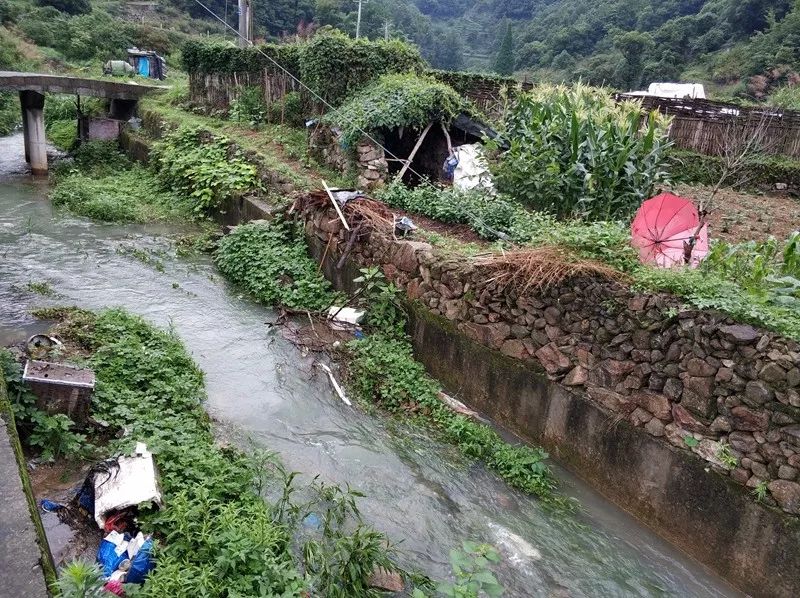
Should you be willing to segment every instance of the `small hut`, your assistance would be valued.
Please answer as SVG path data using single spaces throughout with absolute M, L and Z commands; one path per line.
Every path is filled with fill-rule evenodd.
M 383 76 L 354 96 L 351 100 L 313 124 L 309 148 L 314 156 L 344 173 L 355 169 L 359 176 L 358 187 L 370 190 L 394 179 L 399 179 L 413 186 L 423 179 L 438 180 L 443 176 L 445 163 L 457 147 L 496 137 L 496 133 L 477 118 L 477 111 L 452 88 L 435 80 L 411 74 Z

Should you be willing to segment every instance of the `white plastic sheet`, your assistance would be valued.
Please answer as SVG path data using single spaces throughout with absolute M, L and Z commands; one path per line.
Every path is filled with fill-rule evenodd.
M 481 144 L 470 144 L 460 146 L 454 149 L 455 157 L 459 160 L 453 175 L 453 184 L 456 189 L 463 191 L 467 191 L 475 189 L 481 189 L 492 192 L 494 191 L 494 183 Z
M 105 526 L 106 516 L 109 512 L 122 509 L 144 503 L 154 503 L 160 507 L 163 503 L 157 480 L 155 466 L 152 455 L 144 443 L 137 443 L 133 456 L 122 456 L 118 458 L 119 468 L 106 480 L 107 475 L 101 474 L 95 475 L 95 502 L 94 507 L 95 521 L 101 529 Z

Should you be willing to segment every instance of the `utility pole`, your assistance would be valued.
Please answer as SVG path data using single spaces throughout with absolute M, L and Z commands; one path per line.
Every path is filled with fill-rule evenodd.
M 368 0 L 357 0 L 358 4 L 357 28 L 356 33 L 356 39 L 360 39 L 360 31 L 362 16 L 362 4 Z
M 389 39 L 389 35 L 390 23 L 387 19 L 387 21 L 385 21 L 385 41 L 388 41 Z
M 238 43 L 239 47 L 246 47 L 251 44 L 252 36 L 252 7 L 251 0 L 238 0 L 239 14 L 239 39 Z

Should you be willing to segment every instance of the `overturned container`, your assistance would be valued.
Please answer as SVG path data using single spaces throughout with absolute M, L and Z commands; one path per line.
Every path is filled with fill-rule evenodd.
M 93 370 L 66 363 L 57 363 L 34 360 L 27 360 L 23 374 L 23 381 L 29 385 L 32 391 L 37 397 L 37 407 L 50 414 L 59 413 L 64 414 L 77 423 L 85 423 L 89 415 L 91 399 L 95 385 L 95 375 Z

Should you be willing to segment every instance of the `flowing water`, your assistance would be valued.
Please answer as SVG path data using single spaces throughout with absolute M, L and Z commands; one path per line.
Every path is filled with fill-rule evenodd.
M 208 258 L 176 258 L 169 238 L 177 231 L 158 226 L 99 224 L 55 211 L 47 199 L 47 183 L 32 180 L 24 174 L 21 135 L 0 139 L 0 345 L 17 342 L 44 328 L 27 314 L 34 305 L 73 304 L 88 308 L 121 306 L 161 326 L 173 326 L 207 375 L 208 409 L 222 427 L 248 437 L 259 446 L 278 452 L 287 467 L 334 483 L 348 483 L 368 495 L 359 502 L 366 520 L 401 544 L 406 562 L 441 580 L 449 574 L 448 551 L 468 539 L 495 544 L 504 559 L 497 573 L 509 596 L 739 596 L 728 585 L 674 549 L 558 467 L 564 490 L 579 499 L 586 512 L 576 517 L 556 517 L 542 510 L 535 500 L 514 491 L 479 465 L 465 463 L 453 450 L 398 422 L 347 407 L 334 395 L 327 381 L 300 352 L 265 325 L 276 314 L 240 295 L 222 280 Z M 27 290 L 28 283 L 47 281 L 60 296 L 48 300 Z

